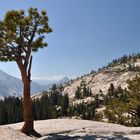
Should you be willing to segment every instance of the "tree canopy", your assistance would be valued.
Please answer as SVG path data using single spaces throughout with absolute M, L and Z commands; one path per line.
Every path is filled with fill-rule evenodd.
M 48 43 L 44 42 L 43 41 L 44 37 L 44 33 L 48 33 L 52 31 L 48 24 L 48 17 L 46 11 L 42 11 L 40 14 L 37 9 L 38 8 L 30 8 L 28 11 L 28 15 L 25 14 L 25 11 L 21 10 L 20 11 L 12 10 L 6 13 L 4 20 L 0 21 L 0 60 L 3 61 L 18 61 L 21 56 L 22 60 L 22 61 L 25 67 L 29 58 L 28 58 L 31 53 L 31 51 L 35 52 L 36 51 L 40 48 L 46 47 Z

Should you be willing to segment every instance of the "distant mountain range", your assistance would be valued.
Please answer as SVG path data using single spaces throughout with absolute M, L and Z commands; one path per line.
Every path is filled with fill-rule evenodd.
M 6 97 L 9 96 L 22 96 L 23 90 L 23 85 L 21 79 L 15 77 L 10 75 L 5 72 L 1 70 L 0 71 L 0 98 L 2 98 L 6 96 Z M 38 84 L 38 83 L 33 81 L 31 84 L 31 94 L 33 94 L 44 90 L 48 90 L 53 84 L 52 82 L 52 84 L 44 85 Z M 58 84 L 67 82 L 69 79 L 66 77 L 63 79 L 56 83 Z

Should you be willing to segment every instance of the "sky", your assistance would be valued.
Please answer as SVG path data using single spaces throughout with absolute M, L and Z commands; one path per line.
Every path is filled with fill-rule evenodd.
M 125 54 L 130 54 L 140 52 L 140 0 L 0 0 L 0 20 L 3 19 L 6 12 L 12 9 L 20 10 L 23 9 L 26 11 L 31 7 L 40 9 L 38 11 L 46 10 L 49 18 L 49 24 L 53 30 L 53 32 L 46 35 L 45 41 L 48 43 L 48 47 L 38 51 L 38 52 L 33 54 L 32 79 L 37 81 L 42 80 L 58 80 L 65 76 L 72 78 L 91 72 L 91 70 L 96 70 L 101 67 L 105 65 L 113 59 L 120 57 Z M 0 68 L 11 75 L 16 77 L 20 77 L 20 73 L 17 66 L 14 62 L 6 63 L 0 62 Z

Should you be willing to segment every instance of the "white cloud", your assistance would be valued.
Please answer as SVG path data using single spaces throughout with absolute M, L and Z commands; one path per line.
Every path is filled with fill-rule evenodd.
M 43 80 L 54 81 L 58 81 L 64 78 L 66 76 L 60 75 L 54 75 L 50 76 L 34 76 L 33 75 L 32 80 Z

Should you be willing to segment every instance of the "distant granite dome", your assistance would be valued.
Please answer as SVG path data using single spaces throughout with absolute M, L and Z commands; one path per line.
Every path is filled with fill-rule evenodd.
M 65 77 L 58 82 L 56 83 L 59 84 L 63 84 L 69 81 L 70 79 L 67 77 Z

